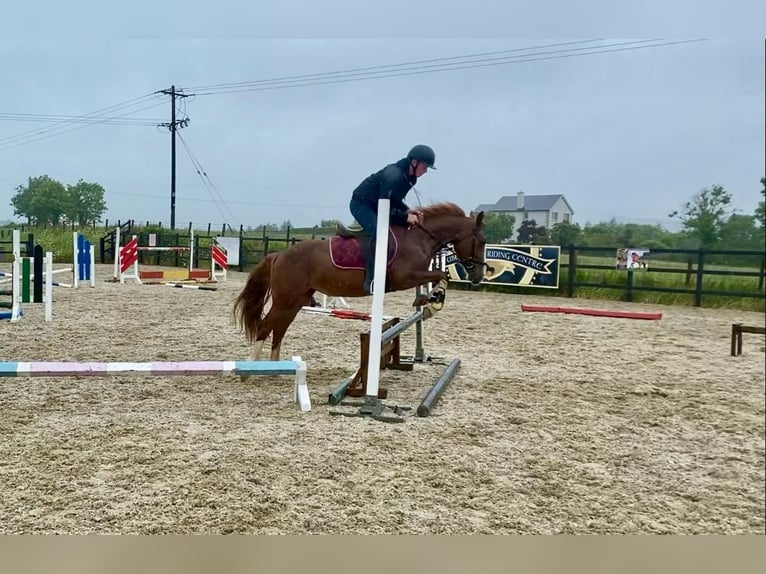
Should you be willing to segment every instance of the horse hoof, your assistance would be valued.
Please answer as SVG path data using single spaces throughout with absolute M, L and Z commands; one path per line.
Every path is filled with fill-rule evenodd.
M 436 290 L 431 293 L 428 299 L 429 303 L 443 304 L 445 300 L 446 294 L 443 290 Z
M 433 303 L 428 306 L 428 308 L 432 310 L 433 314 L 439 311 L 444 307 L 443 303 Z

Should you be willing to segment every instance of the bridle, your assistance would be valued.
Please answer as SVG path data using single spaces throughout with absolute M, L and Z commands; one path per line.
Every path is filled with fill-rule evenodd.
M 462 241 L 470 236 L 472 237 L 471 254 L 467 259 L 461 259 L 458 255 L 458 258 L 466 270 L 471 270 L 478 265 L 486 267 L 486 271 L 490 273 L 494 272 L 494 268 L 488 264 L 484 259 L 476 258 L 474 255 L 476 250 L 477 236 L 479 232 L 478 226 L 474 225 L 472 229 L 458 236 L 450 241 L 453 245 Z M 420 228 L 440 245 L 440 250 L 448 247 L 448 243 L 444 243 L 438 238 L 428 229 L 421 223 L 413 224 Z M 456 256 L 458 252 L 452 249 Z

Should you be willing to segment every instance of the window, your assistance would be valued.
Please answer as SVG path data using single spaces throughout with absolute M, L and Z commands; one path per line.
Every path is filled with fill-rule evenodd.
M 560 215 L 556 212 L 552 212 L 552 221 L 554 224 L 558 222 L 558 215 Z
M 567 213 L 564 213 L 563 216 L 563 221 L 570 224 L 571 214 Z

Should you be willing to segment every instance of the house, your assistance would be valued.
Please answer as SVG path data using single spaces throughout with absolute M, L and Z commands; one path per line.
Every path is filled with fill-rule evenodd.
M 549 195 L 526 195 L 521 191 L 515 196 L 503 196 L 494 204 L 481 204 L 474 209 L 474 213 L 480 211 L 511 214 L 515 216 L 514 228 L 509 238 L 516 241 L 518 237 L 518 230 L 522 222 L 526 220 L 534 220 L 538 226 L 542 226 L 548 229 L 561 222 L 571 223 L 574 214 L 573 210 L 562 194 Z

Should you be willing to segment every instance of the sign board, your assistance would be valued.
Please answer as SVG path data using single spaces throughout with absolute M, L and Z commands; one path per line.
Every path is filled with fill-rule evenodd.
M 560 255 L 560 246 L 520 245 L 485 245 L 485 259 L 490 266 L 494 268 L 493 273 L 487 273 L 480 284 L 558 289 L 559 285 Z M 454 253 L 450 252 L 442 256 L 442 263 L 437 267 L 445 267 L 450 276 L 450 281 L 468 282 L 468 274 Z

